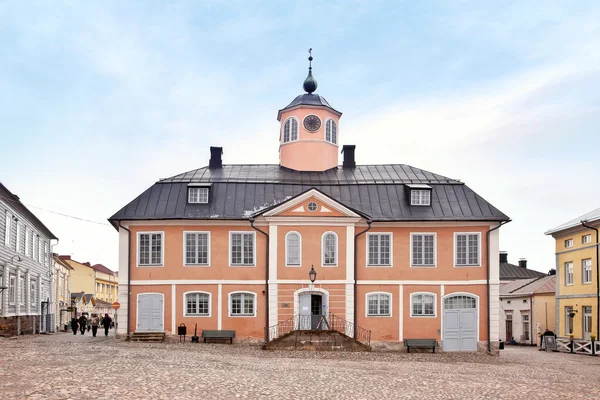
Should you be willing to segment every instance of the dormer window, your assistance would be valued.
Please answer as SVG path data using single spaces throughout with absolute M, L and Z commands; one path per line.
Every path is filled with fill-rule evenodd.
M 208 203 L 208 199 L 209 189 L 208 187 L 192 187 L 188 188 L 188 202 L 191 203 L 197 203 L 204 204 Z
M 430 196 L 431 191 L 429 190 L 411 190 L 411 205 L 420 206 L 429 206 L 431 203 L 431 194 Z

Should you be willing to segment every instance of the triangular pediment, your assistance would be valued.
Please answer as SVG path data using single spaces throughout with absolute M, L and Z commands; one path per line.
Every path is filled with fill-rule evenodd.
M 325 195 L 318 190 L 312 189 L 296 197 L 289 200 L 262 214 L 267 217 L 272 216 L 299 217 L 359 217 L 361 216 L 341 203 Z

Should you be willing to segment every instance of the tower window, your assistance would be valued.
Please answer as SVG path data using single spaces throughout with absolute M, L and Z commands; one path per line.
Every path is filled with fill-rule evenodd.
M 294 118 L 288 118 L 285 122 L 284 124 L 283 141 L 285 143 L 298 140 L 298 121 Z
M 330 119 L 326 122 L 325 137 L 326 141 L 331 143 L 333 144 L 337 144 L 337 126 L 335 122 L 331 119 Z

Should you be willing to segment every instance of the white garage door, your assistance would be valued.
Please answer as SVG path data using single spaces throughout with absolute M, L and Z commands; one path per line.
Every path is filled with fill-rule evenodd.
M 443 351 L 477 351 L 477 323 L 478 309 L 477 300 L 474 296 L 462 295 L 456 295 L 444 299 L 443 346 Z

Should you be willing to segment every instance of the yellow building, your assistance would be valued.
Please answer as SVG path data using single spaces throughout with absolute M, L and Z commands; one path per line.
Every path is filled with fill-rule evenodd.
M 600 250 L 598 244 L 598 228 L 600 228 L 600 208 L 599 208 L 550 230 L 545 234 L 552 235 L 556 242 L 556 304 L 557 336 L 567 337 L 571 334 L 577 339 L 589 340 L 592 333 L 598 338 L 600 333 L 598 324 L 600 307 L 600 299 L 598 285 L 598 254 Z
M 71 272 L 71 287 L 73 293 L 82 293 L 93 295 L 94 299 L 106 301 L 111 303 L 117 301 L 118 291 L 118 278 L 117 273 L 113 271 L 101 264 L 96 264 L 92 266 L 89 262 L 80 262 L 73 260 L 70 256 L 60 255 L 60 259 L 65 262 L 73 268 Z

